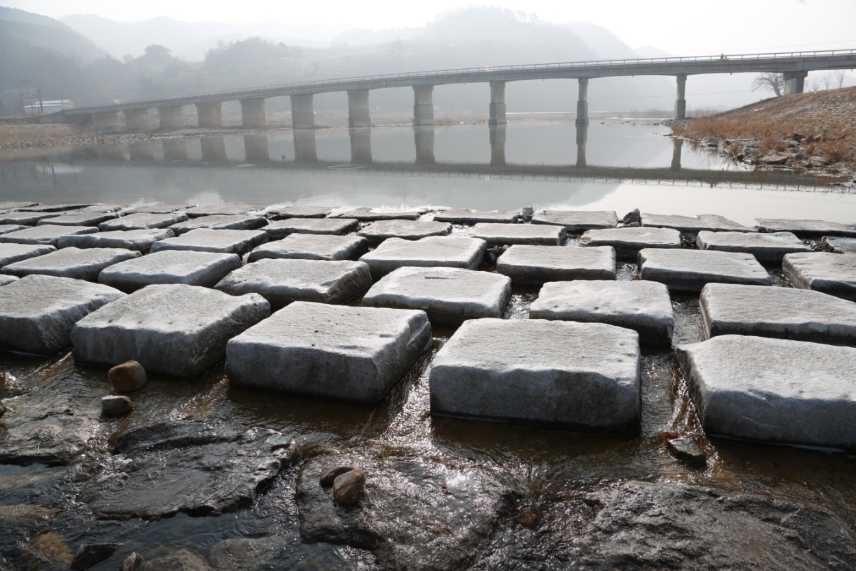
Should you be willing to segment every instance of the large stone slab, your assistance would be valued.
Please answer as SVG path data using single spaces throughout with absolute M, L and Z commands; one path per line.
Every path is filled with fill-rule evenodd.
M 600 247 L 549 246 L 513 245 L 499 256 L 496 266 L 497 272 L 507 275 L 516 283 L 539 284 L 549 281 L 559 281 L 583 279 L 616 279 L 616 258 L 614 249 L 608 246 Z
M 7 349 L 40 354 L 53 354 L 70 345 L 69 335 L 74 324 L 91 312 L 124 296 L 121 292 L 106 286 L 74 279 L 35 275 L 31 275 L 0 288 L 0 346 Z
M 149 371 L 178 376 L 191 376 L 200 374 L 223 358 L 227 341 L 270 314 L 270 304 L 256 293 L 237 297 L 207 288 L 184 285 L 152 285 L 129 295 L 92 313 L 77 323 L 71 334 L 75 359 L 82 362 L 96 363 L 110 366 L 130 360 L 137 360 Z
M 564 229 L 558 226 L 550 225 L 522 224 L 482 223 L 477 223 L 470 232 L 473 237 L 483 239 L 490 245 L 503 244 L 528 244 L 551 245 L 560 245 L 564 238 Z
M 750 254 L 707 250 L 669 249 L 652 249 L 642 249 L 639 254 L 640 272 L 641 279 L 663 282 L 673 290 L 700 291 L 704 285 L 711 282 L 744 284 L 767 285 L 772 282 L 771 277 L 761 264 Z
M 856 376 L 856 349 L 808 342 L 738 335 L 724 335 L 702 342 L 679 347 L 679 357 L 692 383 L 698 412 L 707 433 L 770 442 L 856 449 L 856 396 L 853 389 Z
M 434 220 L 440 222 L 446 222 L 460 224 L 474 224 L 484 222 L 507 223 L 513 223 L 522 217 L 522 212 L 520 209 L 514 210 L 477 210 L 462 208 L 440 210 L 433 215 Z
M 18 280 L 19 278 L 15 276 L 4 275 L 0 275 L 0 286 L 7 285 L 14 282 Z
M 438 236 L 450 234 L 451 224 L 445 222 L 431 221 L 397 220 L 382 220 L 373 222 L 360 230 L 358 234 L 366 238 L 370 241 L 376 243 L 388 238 L 418 239 L 430 236 Z
M 536 320 L 477 319 L 465 322 L 435 356 L 430 374 L 431 413 L 494 420 L 507 420 L 562 424 L 577 428 L 639 431 L 640 410 L 639 341 L 636 331 L 603 324 Z
M 101 223 L 118 217 L 116 213 L 90 211 L 83 209 L 40 220 L 37 224 L 46 224 L 76 226 L 96 226 Z
M 154 202 L 148 203 L 137 204 L 133 206 L 134 211 L 141 213 L 160 214 L 167 214 L 177 212 L 184 211 L 195 206 L 194 204 L 171 204 L 160 202 Z
M 5 211 L 10 210 L 21 209 L 33 206 L 37 206 L 39 203 L 35 202 L 25 201 L 2 201 L 0 204 L 0 210 Z
M 667 287 L 661 283 L 641 280 L 623 281 L 580 280 L 547 283 L 542 287 L 537 298 L 530 308 L 530 318 L 555 320 L 605 323 L 636 330 L 639 334 L 641 344 L 651 346 L 670 346 L 674 327 L 674 319 L 671 301 Z
M 625 227 L 621 228 L 599 229 L 585 231 L 579 239 L 580 246 L 611 246 L 615 248 L 617 257 L 624 259 L 633 258 L 642 248 L 680 248 L 682 243 L 679 231 L 671 228 L 649 227 Z
M 826 237 L 822 240 L 829 248 L 838 253 L 856 253 L 856 238 L 836 237 Z
M 283 239 L 266 243 L 254 249 L 249 255 L 248 260 L 253 261 L 266 258 L 297 258 L 321 260 L 339 260 L 354 259 L 364 252 L 368 247 L 367 240 L 354 234 L 343 235 L 307 234 L 294 233 L 287 236 Z
M 332 217 L 345 218 L 352 218 L 361 221 L 369 221 L 395 219 L 408 219 L 415 220 L 421 216 L 425 209 L 399 209 L 369 208 L 362 207 L 358 208 L 344 210 L 331 214 Z
M 82 226 L 40 225 L 0 235 L 0 242 L 7 242 L 25 244 L 34 244 L 57 245 L 59 239 L 65 236 L 94 233 L 98 231 L 98 227 Z
M 145 253 L 149 251 L 153 243 L 159 240 L 175 236 L 173 231 L 167 228 L 156 229 L 118 230 L 78 235 L 62 236 L 57 239 L 57 246 L 61 248 L 71 247 L 86 248 L 120 248 L 133 250 Z
M 55 203 L 51 204 L 41 204 L 23 207 L 19 210 L 34 212 L 59 212 L 77 210 L 90 206 L 91 206 L 91 203 Z
M 723 284 L 708 284 L 702 291 L 700 300 L 707 337 L 729 334 L 751 335 L 856 345 L 856 303 L 816 291 L 790 288 Z
M 26 229 L 27 226 L 16 224 L 2 224 L 0 227 L 0 234 L 4 234 L 15 231 L 20 230 Z
M 164 228 L 189 219 L 184 212 L 157 213 L 139 212 L 134 213 L 101 223 L 99 227 L 102 231 L 121 230 L 127 230 L 153 228 Z
M 271 205 L 264 210 L 265 214 L 270 216 L 275 219 L 286 218 L 323 218 L 330 214 L 333 208 L 322 206 L 284 205 Z
M 342 303 L 359 299 L 368 290 L 372 283 L 372 278 L 368 265 L 362 262 L 344 261 L 329 261 L 294 259 L 262 259 L 244 266 L 230 273 L 216 284 L 215 288 L 233 295 L 240 295 L 248 293 L 258 293 L 267 299 L 274 308 L 280 308 L 294 301 L 313 301 L 325 303 Z
M 425 312 L 395 309 L 355 307 L 304 302 L 295 302 L 230 341 L 227 348 L 226 368 L 231 379 L 237 384 L 277 389 L 295 393 L 364 402 L 382 401 L 388 391 L 431 345 L 431 327 Z
M 153 284 L 180 284 L 211 287 L 230 272 L 241 266 L 240 257 L 234 254 L 189 251 L 165 250 L 115 264 L 103 270 L 99 276 L 99 281 L 125 291 L 132 291 Z
M 368 263 L 375 279 L 399 267 L 406 266 L 431 267 L 438 266 L 476 269 L 481 264 L 487 244 L 481 239 L 459 236 L 443 236 L 441 237 L 429 237 L 418 240 L 407 240 L 396 238 L 387 239 L 374 250 L 362 256 L 361 260 Z
M 697 237 L 697 244 L 699 249 L 749 253 L 755 256 L 758 261 L 769 263 L 779 263 L 784 255 L 790 253 L 811 251 L 810 247 L 802 242 L 796 235 L 790 232 L 761 233 L 745 232 L 720 232 L 700 231 Z
M 759 231 L 768 232 L 791 232 L 799 236 L 808 237 L 831 236 L 837 236 L 856 237 L 856 225 L 819 220 L 805 219 L 780 219 L 760 218 L 757 219 Z
M 344 234 L 352 231 L 357 228 L 358 222 L 356 219 L 348 218 L 290 218 L 272 222 L 262 229 L 273 239 L 280 239 L 292 233 L 315 234 Z
M 263 216 L 240 215 L 224 215 L 212 215 L 193 218 L 170 226 L 173 231 L 178 234 L 201 228 L 207 228 L 217 230 L 227 229 L 234 230 L 252 230 L 260 228 L 267 224 L 267 220 Z
M 782 265 L 783 273 L 795 287 L 815 290 L 852 300 L 856 300 L 856 253 L 841 254 L 816 252 L 818 253 L 803 253 L 789 254 L 784 257 Z
M 20 276 L 36 274 L 80 279 L 91 281 L 96 281 L 100 272 L 105 268 L 122 261 L 138 257 L 140 253 L 135 251 L 115 248 L 96 248 L 82 249 L 71 247 L 53 251 L 40 256 L 28 258 L 2 267 L 4 273 Z
M 661 214 L 641 213 L 642 226 L 663 227 L 673 228 L 686 233 L 693 234 L 703 230 L 710 231 L 733 231 L 752 232 L 755 228 L 748 227 L 720 215 L 704 214 L 697 216 L 669 215 Z
M 227 215 L 225 216 L 243 215 L 250 211 L 256 210 L 258 207 L 255 205 L 243 203 L 221 203 L 223 204 L 205 205 L 199 205 L 188 208 L 185 212 L 192 218 L 201 217 Z
M 564 227 L 567 232 L 574 234 L 593 229 L 599 229 L 612 228 L 616 227 L 618 222 L 615 211 L 582 211 L 560 210 L 544 210 L 535 213 L 532 218 L 532 222 L 536 224 L 545 224 L 558 225 Z
M 15 243 L 0 243 L 0 268 L 28 258 L 39 256 L 55 251 L 55 247 L 48 245 L 16 244 Z
M 163 239 L 152 244 L 151 251 L 156 252 L 164 250 L 185 250 L 209 252 L 244 254 L 267 239 L 265 232 L 257 230 L 217 230 L 205 228 L 199 228 L 187 232 L 179 236 Z
M 363 299 L 362 305 L 408 309 L 420 309 L 426 311 L 432 323 L 439 323 L 456 325 L 468 319 L 484 317 L 501 317 L 511 293 L 511 280 L 506 276 L 493 273 L 465 269 L 439 267 L 435 268 L 401 267 L 388 274 L 372 286 Z
M 32 225 L 37 224 L 40 220 L 56 216 L 56 213 L 44 212 L 34 212 L 14 211 L 0 214 L 0 224 Z

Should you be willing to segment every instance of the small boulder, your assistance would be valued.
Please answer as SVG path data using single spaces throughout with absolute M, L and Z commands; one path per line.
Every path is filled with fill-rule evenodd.
M 702 467 L 706 466 L 707 456 L 704 450 L 698 444 L 693 437 L 681 437 L 673 438 L 667 441 L 667 447 L 671 455 L 683 462 L 694 467 Z
M 350 466 L 341 466 L 339 467 L 333 468 L 325 473 L 319 480 L 319 484 L 324 488 L 328 488 L 332 486 L 336 478 L 340 475 L 355 469 Z
M 136 552 L 132 552 L 124 559 L 120 567 L 120 571 L 142 571 L 144 564 L 144 559 L 140 554 Z
M 147 381 L 147 375 L 143 366 L 137 361 L 131 360 L 112 367 L 108 372 L 108 379 L 111 383 L 115 392 L 122 393 L 127 393 L 137 391 L 146 385 Z
M 118 544 L 108 543 L 102 544 L 85 544 L 80 547 L 71 564 L 71 569 L 75 571 L 82 571 L 90 568 L 111 557 L 119 546 Z
M 784 165 L 789 160 L 789 156 L 787 154 L 779 152 L 772 151 L 760 158 L 760 162 L 766 165 Z
M 619 221 L 622 226 L 641 226 L 642 220 L 641 213 L 639 209 L 634 210 L 629 212 Z
M 102 416 L 110 418 L 115 418 L 124 416 L 130 413 L 134 407 L 133 403 L 129 397 L 117 395 L 110 395 L 101 398 L 102 412 Z
M 339 475 L 333 480 L 333 496 L 336 503 L 345 506 L 353 506 L 359 503 L 364 494 L 365 488 L 365 483 L 367 474 L 365 470 L 359 468 L 355 468 Z

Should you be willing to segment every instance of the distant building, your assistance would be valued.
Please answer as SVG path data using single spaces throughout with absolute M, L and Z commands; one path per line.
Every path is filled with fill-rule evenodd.
M 46 114 L 52 113 L 72 108 L 75 106 L 72 100 L 66 99 L 59 99 L 57 100 L 52 100 L 34 101 L 25 105 L 24 106 L 24 114 L 28 116 Z

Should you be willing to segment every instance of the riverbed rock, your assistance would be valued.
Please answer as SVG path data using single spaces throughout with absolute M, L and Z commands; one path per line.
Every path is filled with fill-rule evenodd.
M 394 237 L 413 240 L 430 236 L 440 236 L 449 234 L 451 230 L 451 224 L 445 222 L 433 221 L 395 220 L 381 220 L 370 223 L 357 232 L 371 242 L 377 243 L 385 239 Z
M 604 324 L 551 321 L 537 319 L 521 320 L 479 319 L 465 322 L 436 355 L 430 373 L 431 413 L 490 420 L 510 420 L 557 424 L 589 429 L 638 431 L 640 414 L 639 341 L 636 331 Z
M 639 252 L 640 278 L 646 280 L 658 281 L 666 284 L 670 289 L 682 291 L 700 291 L 705 284 L 713 282 L 758 285 L 769 285 L 773 280 L 761 264 L 751 254 L 705 250 L 660 249 L 646 248 Z
M 0 346 L 17 351 L 40 354 L 53 354 L 70 345 L 69 335 L 72 328 L 77 321 L 106 304 L 121 298 L 125 295 L 110 287 L 74 279 L 36 275 L 31 275 L 0 288 Z
M 270 305 L 261 296 L 250 294 L 237 297 L 214 290 L 189 285 L 154 285 L 142 289 L 96 311 L 77 323 L 71 334 L 75 359 L 84 362 L 112 365 L 135 359 L 148 370 L 175 376 L 191 376 L 200 374 L 207 368 L 223 359 L 227 340 L 269 315 Z
M 697 237 L 698 248 L 702 250 L 713 250 L 733 252 L 744 252 L 754 255 L 757 260 L 763 263 L 779 263 L 784 255 L 790 253 L 811 251 L 810 247 L 804 243 L 794 234 L 790 232 L 759 233 L 747 232 L 720 232 L 700 231 Z
M 473 237 L 485 240 L 489 245 L 506 244 L 561 245 L 564 239 L 564 227 L 552 225 L 524 224 L 478 223 L 472 229 L 470 233 Z
M 151 251 L 156 252 L 166 250 L 183 250 L 222 253 L 230 253 L 242 255 L 268 239 L 264 231 L 257 230 L 231 230 L 227 229 L 221 230 L 205 228 L 199 228 L 185 232 L 179 236 L 163 239 L 152 244 Z
M 38 225 L 46 224 L 76 226 L 97 226 L 101 223 L 115 218 L 119 215 L 115 213 L 107 212 L 99 212 L 80 210 L 40 220 Z
M 342 506 L 354 506 L 360 503 L 365 493 L 365 485 L 367 476 L 367 472 L 360 468 L 355 468 L 339 475 L 333 480 L 332 490 L 333 498 L 336 503 Z
M 274 221 L 265 226 L 262 230 L 272 239 L 280 239 L 292 233 L 313 234 L 345 234 L 356 229 L 358 224 L 357 219 L 347 218 L 289 218 L 289 219 Z
M 29 212 L 25 212 L 8 212 L 0 214 L 0 224 L 33 225 L 37 224 L 40 220 L 53 217 L 58 215 L 51 213 Z
M 20 276 L 35 274 L 72 278 L 90 281 L 96 281 L 101 271 L 105 268 L 120 262 L 138 257 L 140 253 L 136 251 L 116 248 L 93 248 L 81 249 L 73 247 L 57 249 L 43 255 L 22 260 L 2 267 L 2 272 Z
M 423 209 L 394 209 L 358 207 L 360 208 L 349 209 L 338 211 L 329 216 L 339 218 L 352 218 L 361 222 L 368 221 L 399 219 L 407 219 L 414 220 L 420 217 L 425 210 Z
M 81 545 L 76 554 L 71 564 L 71 569 L 75 571 L 84 571 L 111 557 L 116 550 L 121 546 L 115 543 L 94 543 Z
M 812 238 L 822 236 L 835 236 L 856 237 L 856 225 L 852 224 L 845 224 L 834 222 L 810 219 L 779 219 L 759 218 L 757 220 L 759 229 L 763 232 L 791 232 L 801 237 Z
M 716 231 L 753 232 L 753 228 L 745 226 L 720 215 L 708 214 L 703 214 L 696 216 L 670 215 L 662 214 L 642 213 L 642 226 L 673 228 L 688 234 L 694 234 L 700 231 Z
M 195 229 L 206 228 L 214 230 L 222 230 L 226 229 L 235 230 L 252 230 L 260 228 L 267 224 L 266 220 L 263 216 L 241 215 L 224 215 L 212 215 L 199 217 L 175 224 L 169 227 L 177 234 L 181 234 Z
M 159 214 L 144 212 L 141 211 L 103 222 L 98 227 L 103 231 L 164 228 L 187 220 L 187 215 L 183 212 L 175 212 Z
M 511 280 L 506 276 L 493 273 L 457 268 L 435 268 L 401 267 L 386 275 L 371 287 L 361 303 L 368 306 L 425 310 L 432 323 L 438 323 L 456 325 L 468 319 L 483 317 L 501 317 L 511 293 Z
M 266 571 L 276 569 L 299 571 L 324 571 L 328 570 L 349 571 L 359 569 L 354 564 L 342 557 L 339 551 L 344 548 L 324 543 L 303 543 L 298 533 L 289 530 L 285 533 L 272 536 L 245 538 L 229 538 L 213 546 L 209 551 L 208 558 L 213 568 L 219 571 Z
M 127 396 L 117 395 L 102 396 L 101 403 L 102 416 L 109 418 L 116 418 L 125 416 L 131 413 L 134 408 L 133 402 Z
M 784 257 L 782 265 L 783 273 L 795 287 L 815 290 L 856 301 L 856 253 L 841 254 L 817 252 L 815 253 L 803 253 L 789 254 Z
M 835 346 L 808 342 L 737 335 L 724 335 L 702 342 L 678 347 L 679 358 L 691 382 L 699 416 L 708 435 L 720 435 L 768 442 L 856 449 L 856 426 L 850 420 L 856 416 L 856 394 L 853 390 L 853 380 L 856 376 L 856 348 Z
M 670 347 L 674 325 L 674 317 L 668 289 L 664 284 L 644 280 L 624 281 L 579 280 L 547 283 L 542 287 L 537 298 L 530 307 L 530 318 L 569 321 L 605 323 L 636 330 L 643 345 Z
M 248 261 L 252 262 L 266 258 L 284 258 L 326 260 L 343 260 L 354 259 L 367 250 L 368 244 L 365 239 L 354 234 L 340 235 L 310 234 L 295 233 L 287 236 L 283 239 L 266 243 L 254 249 L 248 256 Z
M 440 222 L 447 222 L 457 224 L 466 224 L 470 225 L 482 222 L 509 223 L 513 223 L 522 217 L 522 210 L 478 210 L 463 208 L 452 208 L 438 211 L 433 216 L 434 220 Z
M 856 253 L 856 238 L 836 237 L 825 237 L 822 242 L 833 251 L 839 253 Z
M 227 347 L 226 368 L 230 377 L 236 384 L 277 389 L 295 393 L 364 402 L 378 402 L 431 345 L 431 327 L 425 312 L 394 309 L 339 306 L 305 302 L 295 302 L 230 341 Z
M 56 246 L 60 238 L 67 236 L 94 233 L 98 231 L 97 227 L 81 226 L 72 226 L 52 225 L 46 224 L 27 228 L 22 230 L 15 231 L 0 235 L 0 242 L 10 242 L 22 244 L 34 244 L 51 245 Z
M 359 258 L 370 265 L 372 275 L 376 278 L 386 274 L 399 267 L 406 266 L 431 267 L 438 266 L 476 269 L 482 263 L 487 243 L 482 239 L 459 236 L 425 237 L 419 240 L 407 240 L 396 238 L 387 239 L 374 250 Z
M 138 251 L 144 253 L 148 252 L 154 242 L 175 236 L 174 232 L 169 229 L 138 229 L 134 230 L 123 230 L 100 232 L 89 234 L 62 236 L 57 241 L 57 247 L 62 248 L 72 247 L 83 248 L 120 248 Z
M 332 207 L 304 205 L 271 205 L 264 210 L 265 214 L 275 219 L 296 218 L 323 218 L 332 212 Z
M 702 467 L 706 466 L 707 460 L 707 456 L 703 448 L 697 442 L 695 438 L 689 437 L 679 437 L 669 439 L 666 444 L 668 450 L 672 456 L 685 463 L 695 467 Z
M 194 552 L 187 549 L 180 549 L 170 554 L 165 555 L 152 559 L 145 564 L 145 569 L 177 571 L 210 571 L 210 567 L 202 556 Z
M 325 303 L 342 303 L 357 300 L 368 290 L 372 283 L 371 273 L 368 265 L 363 262 L 306 260 L 296 259 L 262 259 L 239 268 L 227 275 L 213 287 L 233 295 L 256 293 L 267 299 L 274 308 L 278 309 L 294 301 L 313 301 Z
M 733 334 L 783 338 L 830 343 L 856 345 L 856 303 L 816 291 L 792 288 L 722 284 L 709 284 L 702 290 L 700 301 L 706 335 L 710 337 L 720 335 Z
M 616 259 L 614 250 L 611 246 L 595 247 L 516 245 L 512 245 L 498 257 L 495 271 L 510 276 L 513 282 L 523 284 L 541 284 L 548 281 L 559 281 L 585 279 L 616 279 Z
M 546 224 L 563 226 L 568 234 L 576 234 L 593 229 L 616 228 L 618 221 L 615 211 L 593 211 L 551 210 L 543 210 L 533 214 L 532 223 L 537 224 Z
M 681 248 L 681 242 L 680 231 L 670 228 L 646 227 L 623 227 L 619 228 L 587 230 L 579 239 L 579 245 L 584 246 L 611 246 L 615 249 L 617 257 L 621 259 L 629 259 L 633 257 L 643 248 Z
M 154 284 L 175 284 L 194 285 L 211 287 L 227 274 L 241 266 L 240 257 L 235 254 L 171 250 L 164 250 L 119 263 L 104 269 L 99 275 L 99 281 L 125 291 L 133 291 Z
M 147 374 L 144 367 L 137 361 L 130 360 L 114 366 L 109 369 L 107 376 L 115 392 L 120 393 L 130 393 L 142 389 L 147 383 Z
M 145 564 L 144 558 L 138 552 L 132 552 L 123 560 L 120 566 L 120 571 L 142 571 Z
M 22 260 L 46 254 L 55 251 L 55 247 L 48 245 L 18 244 L 11 243 L 0 243 L 0 268 Z

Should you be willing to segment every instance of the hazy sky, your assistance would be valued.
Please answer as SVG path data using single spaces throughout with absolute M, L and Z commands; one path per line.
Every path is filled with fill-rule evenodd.
M 6 5 L 55 17 L 85 13 L 121 20 L 139 20 L 163 15 L 182 20 L 250 24 L 263 21 L 267 30 L 272 22 L 282 22 L 283 27 L 306 30 L 314 28 L 326 36 L 350 29 L 384 29 L 419 26 L 446 12 L 474 5 L 495 5 L 535 16 L 541 20 L 557 22 L 587 21 L 606 27 L 632 47 L 653 46 L 677 55 L 748 51 L 856 48 L 856 0 L 683 0 L 506 0 L 502 1 L 426 0 L 419 2 L 404 0 L 294 0 L 288 1 L 240 0 L 13 0 Z

